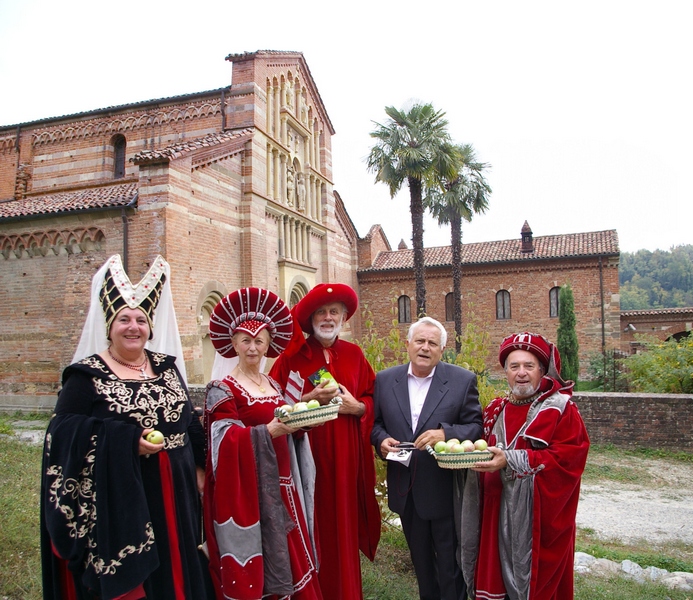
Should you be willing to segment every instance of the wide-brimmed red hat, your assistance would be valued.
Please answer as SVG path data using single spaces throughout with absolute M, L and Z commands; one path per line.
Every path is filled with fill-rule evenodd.
M 553 357 L 557 372 L 560 373 L 560 357 L 555 345 L 548 341 L 544 336 L 529 332 L 523 332 L 510 335 L 504 339 L 501 343 L 499 351 L 499 361 L 501 366 L 505 367 L 505 363 L 508 356 L 513 350 L 523 350 L 531 353 L 537 357 L 543 365 L 547 373 Z
M 267 354 L 271 358 L 278 357 L 291 340 L 293 331 L 293 320 L 290 310 L 280 298 L 272 292 L 261 288 L 250 287 L 240 289 L 226 296 L 216 305 L 210 318 L 209 328 L 211 341 L 220 355 L 229 358 L 236 356 L 231 340 L 236 332 L 243 331 L 255 338 L 262 329 L 268 329 L 271 339 Z
M 358 307 L 358 298 L 355 291 L 349 285 L 338 283 L 334 284 L 330 283 L 320 283 L 310 290 L 307 295 L 300 300 L 293 310 L 294 316 L 303 331 L 309 334 L 313 332 L 312 321 L 312 315 L 316 310 L 325 305 L 335 302 L 342 302 L 346 306 L 347 316 L 346 321 L 355 313 Z

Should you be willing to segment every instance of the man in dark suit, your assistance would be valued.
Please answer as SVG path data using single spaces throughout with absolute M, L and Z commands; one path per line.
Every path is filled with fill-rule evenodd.
M 381 459 L 390 456 L 387 473 L 388 503 L 391 510 L 399 515 L 412 559 L 422 600 L 460 600 L 467 597 L 464 583 L 456 558 L 458 540 L 455 531 L 453 509 L 453 471 L 438 466 L 434 457 L 426 451 L 426 446 L 453 439 L 474 441 L 482 436 L 482 415 L 478 397 L 476 375 L 462 368 L 440 361 L 447 339 L 447 332 L 440 322 L 425 316 L 410 327 L 406 342 L 410 363 L 378 372 L 375 384 L 375 420 L 370 439 Z M 413 441 L 414 448 L 407 465 L 402 460 L 399 444 Z

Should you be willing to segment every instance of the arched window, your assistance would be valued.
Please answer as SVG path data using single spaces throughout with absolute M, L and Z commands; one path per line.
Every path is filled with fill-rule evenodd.
M 509 291 L 505 290 L 500 290 L 496 295 L 496 318 L 500 320 L 503 319 L 511 319 L 511 310 L 510 295 Z
M 452 292 L 445 295 L 445 315 L 446 313 L 445 320 L 448 321 L 455 321 L 454 310 L 454 296 Z
M 119 134 L 112 139 L 114 162 L 114 179 L 119 179 L 125 177 L 125 165 L 126 143 L 125 137 Z
M 398 323 L 411 323 L 411 301 L 409 297 L 405 295 L 403 295 L 398 298 Z
M 549 292 L 550 317 L 555 318 L 559 316 L 559 303 L 560 287 L 552 287 Z
M 301 284 L 296 284 L 292 289 L 290 293 L 289 303 L 289 307 L 292 308 L 307 294 L 305 287 Z

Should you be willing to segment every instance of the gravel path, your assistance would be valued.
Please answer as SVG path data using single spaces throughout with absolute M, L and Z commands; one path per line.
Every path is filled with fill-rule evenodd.
M 619 481 L 591 483 L 587 482 L 582 485 L 577 517 L 577 526 L 591 529 L 601 538 L 614 538 L 627 543 L 666 543 L 678 540 L 693 545 L 693 465 L 674 463 L 668 465 L 660 460 L 641 460 L 628 457 L 619 461 L 618 465 L 611 465 L 639 474 L 638 481 L 624 483 Z

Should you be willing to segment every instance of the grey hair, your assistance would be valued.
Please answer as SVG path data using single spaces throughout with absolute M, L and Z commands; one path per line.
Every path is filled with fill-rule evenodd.
M 441 347 L 445 347 L 447 340 L 447 331 L 443 325 L 438 321 L 430 317 L 426 316 L 421 318 L 410 326 L 407 335 L 407 341 L 411 341 L 415 330 L 417 327 L 423 324 L 427 324 L 432 325 L 438 328 L 440 332 L 440 341 Z

